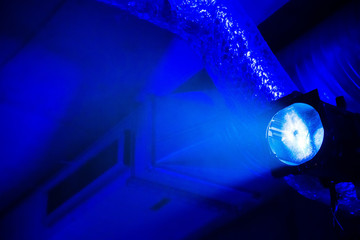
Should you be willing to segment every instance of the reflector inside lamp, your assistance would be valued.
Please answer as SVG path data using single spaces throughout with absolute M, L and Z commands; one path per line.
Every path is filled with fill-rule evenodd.
M 312 159 L 320 149 L 324 138 L 324 129 L 318 112 L 310 105 L 302 103 L 295 103 L 281 110 L 274 115 L 269 124 L 267 130 L 267 138 L 271 150 L 279 160 L 289 165 L 299 165 Z

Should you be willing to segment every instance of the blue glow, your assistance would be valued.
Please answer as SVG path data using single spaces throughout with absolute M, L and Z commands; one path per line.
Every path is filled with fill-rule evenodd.
M 315 109 L 309 105 L 301 103 L 296 103 L 281 110 L 275 114 L 269 124 L 267 132 L 267 136 L 270 148 L 277 158 L 283 162 L 290 165 L 299 165 L 312 159 L 318 152 L 322 144 L 324 137 L 324 129 L 319 115 Z

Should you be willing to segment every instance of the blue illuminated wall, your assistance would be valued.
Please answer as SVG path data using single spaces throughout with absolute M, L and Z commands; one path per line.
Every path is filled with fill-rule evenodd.
M 85 150 L 125 116 L 134 110 L 147 84 L 152 85 L 149 76 L 154 73 L 164 60 L 175 59 L 167 47 L 171 45 L 185 56 L 181 58 L 193 59 L 185 44 L 177 48 L 172 34 L 129 15 L 123 15 L 95 1 L 66 1 L 58 6 L 58 1 L 50 1 L 46 3 L 17 0 L 2 4 L 1 24 L 0 97 L 1 132 L 0 136 L 2 163 L 0 170 L 0 179 L 2 183 L 0 187 L 0 196 L 0 209 L 7 208 L 58 171 L 72 162 L 75 157 Z M 175 74 L 177 67 L 176 60 L 171 70 L 176 76 L 187 71 L 186 62 L 179 69 L 179 74 Z

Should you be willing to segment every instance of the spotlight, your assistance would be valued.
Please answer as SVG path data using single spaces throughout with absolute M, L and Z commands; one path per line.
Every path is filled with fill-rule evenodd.
M 281 161 L 289 165 L 296 166 L 311 160 L 318 152 L 322 144 L 324 137 L 324 129 L 319 114 L 314 108 L 307 104 L 301 103 L 295 103 L 277 112 L 272 118 L 267 129 L 267 139 L 272 153 Z
M 274 102 L 272 111 L 267 114 L 268 123 L 266 130 L 266 139 L 270 154 L 272 158 L 283 163 L 281 167 L 273 171 L 274 177 L 282 177 L 291 174 L 300 174 L 314 176 L 319 178 L 324 182 L 360 182 L 360 115 L 345 110 L 346 105 L 343 98 L 337 99 L 337 106 L 331 105 L 320 100 L 318 92 L 319 91 L 315 90 L 305 94 L 295 92 L 279 100 Z

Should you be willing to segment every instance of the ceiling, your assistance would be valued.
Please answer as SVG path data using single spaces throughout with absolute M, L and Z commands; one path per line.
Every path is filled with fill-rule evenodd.
M 203 68 L 200 57 L 193 52 L 187 44 L 168 32 L 135 17 L 99 2 L 86 0 L 72 1 L 39 1 L 9 0 L 0 2 L 0 113 L 2 117 L 0 123 L 2 133 L 0 137 L 1 155 L 0 182 L 5 183 L 0 185 L 0 199 L 0 210 L 9 207 L 63 167 L 69 165 L 74 158 L 105 133 L 130 112 L 149 94 L 163 95 L 169 93 Z M 258 0 L 256 1 L 243 1 L 244 7 L 256 23 L 260 23 L 288 0 L 270 1 Z M 167 79 L 167 85 L 163 84 L 163 79 Z M 187 62 L 179 60 L 186 58 Z

